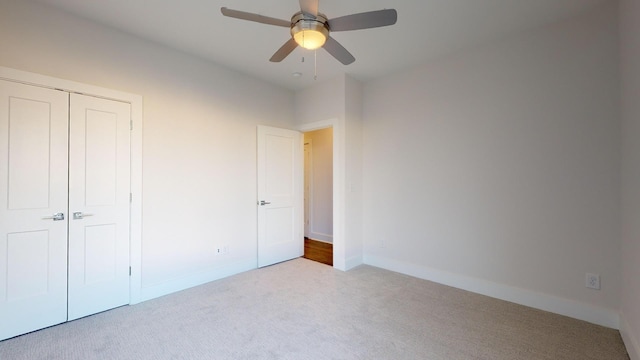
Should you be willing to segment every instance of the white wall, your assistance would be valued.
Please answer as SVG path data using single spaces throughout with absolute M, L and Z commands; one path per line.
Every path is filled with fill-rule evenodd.
M 363 179 L 362 175 L 363 153 L 363 86 L 359 81 L 347 76 L 345 80 L 345 93 L 346 145 L 346 194 L 346 207 L 345 211 L 346 225 L 346 236 L 349 240 L 346 244 L 345 251 L 348 269 L 363 263 L 363 225 L 362 221 L 363 201 L 362 185 Z
M 619 175 L 619 105 L 617 4 L 609 3 L 579 17 L 482 46 L 365 84 L 364 96 L 364 216 L 365 262 L 617 328 L 620 286 Z M 601 274 L 602 291 L 584 288 L 586 272 Z
M 250 268 L 256 264 L 255 191 L 255 124 L 290 127 L 329 120 L 338 132 L 336 148 L 344 157 L 338 160 L 339 177 L 334 197 L 340 201 L 336 230 L 345 240 L 335 248 L 338 268 L 347 269 L 362 261 L 363 237 L 367 262 L 611 326 L 615 323 L 621 293 L 623 335 L 637 360 L 640 319 L 637 304 L 640 298 L 638 257 L 639 163 L 638 57 L 640 12 L 636 1 L 622 0 L 623 144 L 622 208 L 623 230 L 623 274 L 621 287 L 619 214 L 619 143 L 616 4 L 612 3 L 576 19 L 474 49 L 363 85 L 345 75 L 294 94 L 224 68 L 38 5 L 10 0 L 0 0 L 0 65 L 144 95 L 143 296 L 148 298 Z M 584 272 L 601 273 L 602 291 L 584 289 Z M 214 258 L 212 249 L 219 244 L 229 245 L 230 255 Z
M 362 89 L 359 82 L 345 75 L 321 81 L 315 86 L 296 92 L 295 97 L 295 119 L 299 128 L 304 129 L 315 124 L 332 124 L 333 130 L 334 152 L 334 213 L 333 232 L 334 238 L 333 247 L 335 268 L 346 270 L 362 263 L 362 242 L 361 225 L 359 221 L 362 203 L 360 198 L 356 193 L 361 187 L 361 170 L 362 166 L 361 149 L 358 145 L 361 141 L 361 119 L 358 115 L 362 105 Z
M 621 332 L 629 353 L 632 360 L 640 360 L 640 178 L 640 3 L 636 0 L 621 0 L 620 5 L 620 30 L 622 102 L 622 194 L 622 284 L 621 313 Z
M 40 5 L 20 1 L 0 0 L 0 65 L 138 94 L 144 97 L 142 298 L 149 298 L 251 268 L 256 266 L 256 125 L 262 124 L 292 128 L 294 103 L 293 93 L 212 64 Z M 229 245 L 229 255 L 214 256 L 214 248 L 219 245 Z
M 309 141 L 311 145 L 311 155 L 310 164 L 305 164 L 305 166 L 310 166 L 311 186 L 309 197 L 309 237 L 313 239 L 329 242 L 333 241 L 333 128 L 326 128 L 304 133 L 305 143 Z

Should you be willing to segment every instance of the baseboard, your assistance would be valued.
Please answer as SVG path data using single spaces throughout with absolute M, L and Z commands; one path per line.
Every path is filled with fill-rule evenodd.
M 363 264 L 363 260 L 362 256 L 358 255 L 359 256 L 354 256 L 346 259 L 345 264 L 345 271 L 347 271 L 356 267 Z
M 333 243 L 333 236 L 331 235 L 314 232 L 310 232 L 308 236 L 308 238 L 315 240 L 316 240 L 329 243 Z
M 330 241 L 328 241 L 319 239 L 312 237 L 306 237 L 306 239 L 312 240 L 318 242 L 329 244 L 334 244 Z
M 438 270 L 426 267 L 377 256 L 364 255 L 364 264 L 382 268 L 427 280 L 499 299 L 570 317 L 615 329 L 619 329 L 620 323 L 620 317 L 616 310 L 596 306 L 533 291 L 484 280 Z
M 214 267 L 201 271 L 161 283 L 142 288 L 140 292 L 140 301 L 146 301 L 203 284 L 257 268 L 257 264 L 255 258 L 235 262 L 228 265 Z
M 640 360 L 640 343 L 639 345 L 640 334 L 634 332 L 625 318 L 624 313 L 620 313 L 620 332 L 624 343 L 630 358 L 630 360 Z

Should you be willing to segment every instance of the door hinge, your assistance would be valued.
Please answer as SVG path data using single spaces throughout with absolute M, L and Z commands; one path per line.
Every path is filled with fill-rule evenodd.
M 130 277 L 132 273 L 132 269 L 130 265 L 129 270 L 129 275 Z
M 133 120 L 130 120 L 130 130 L 133 130 Z
M 130 197 L 129 198 L 131 204 L 132 202 L 132 193 L 130 193 Z

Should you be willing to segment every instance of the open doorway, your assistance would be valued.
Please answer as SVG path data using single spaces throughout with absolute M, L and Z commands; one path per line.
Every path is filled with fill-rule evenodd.
M 304 257 L 316 261 L 333 266 L 333 127 L 309 131 L 304 133 L 304 232 L 305 238 Z

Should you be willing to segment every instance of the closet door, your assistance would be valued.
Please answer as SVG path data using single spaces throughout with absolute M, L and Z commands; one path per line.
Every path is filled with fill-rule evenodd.
M 68 319 L 72 320 L 123 305 L 129 304 L 129 230 L 130 206 L 130 104 L 77 94 L 71 94 L 70 102 L 69 181 L 69 262 Z
M 0 80 L 0 340 L 8 338 L 67 321 L 67 206 L 68 93 Z

